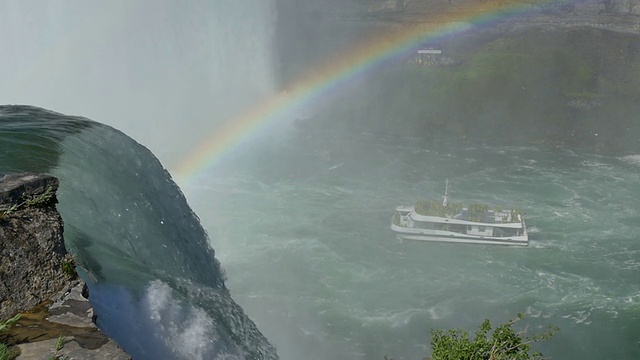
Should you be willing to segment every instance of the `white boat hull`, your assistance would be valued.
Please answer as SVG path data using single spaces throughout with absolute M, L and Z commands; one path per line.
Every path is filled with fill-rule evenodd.
M 463 243 L 498 245 L 513 245 L 528 246 L 528 236 L 525 231 L 525 235 L 504 237 L 481 236 L 458 233 L 449 231 L 413 228 L 405 227 L 392 224 L 391 229 L 395 232 L 398 239 L 402 240 L 440 242 Z

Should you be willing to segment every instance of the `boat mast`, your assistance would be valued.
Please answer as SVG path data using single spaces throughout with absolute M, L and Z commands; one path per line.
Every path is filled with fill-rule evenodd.
M 445 192 L 443 200 L 443 207 L 447 207 L 448 203 L 448 178 L 446 179 L 445 188 Z

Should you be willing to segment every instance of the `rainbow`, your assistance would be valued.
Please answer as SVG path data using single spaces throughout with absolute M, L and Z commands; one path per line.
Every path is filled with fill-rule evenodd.
M 423 42 L 447 35 L 455 34 L 480 26 L 486 26 L 503 19 L 529 11 L 531 5 L 516 1 L 507 2 L 493 0 L 466 7 L 464 13 L 443 15 L 433 22 L 425 23 L 401 30 L 387 36 L 373 38 L 331 59 L 310 75 L 298 80 L 288 90 L 273 95 L 249 108 L 220 127 L 198 144 L 193 149 L 174 171 L 175 176 L 184 183 L 189 181 L 203 171 L 213 166 L 234 148 L 238 147 L 269 124 L 283 118 L 283 114 L 295 107 L 310 103 L 321 96 L 357 77 L 405 53 Z

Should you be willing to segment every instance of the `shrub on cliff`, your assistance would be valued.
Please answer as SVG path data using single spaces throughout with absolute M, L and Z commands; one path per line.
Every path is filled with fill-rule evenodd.
M 460 329 L 452 329 L 447 331 L 439 330 L 432 330 L 432 338 L 431 342 L 432 350 L 431 360 L 451 360 L 474 359 L 494 360 L 509 359 L 519 360 L 542 359 L 543 355 L 531 349 L 531 343 L 551 339 L 560 328 L 550 326 L 541 334 L 530 337 L 526 335 L 526 328 L 520 331 L 514 330 L 512 326 L 518 321 L 525 317 L 521 312 L 514 318 L 496 327 L 490 335 L 492 328 L 489 320 L 485 320 L 475 334 L 474 338 L 470 339 L 468 333 Z
M 432 352 L 431 356 L 422 360 L 523 360 L 544 359 L 543 354 L 531 350 L 531 344 L 540 341 L 551 339 L 560 328 L 549 325 L 543 333 L 530 337 L 526 335 L 527 328 L 519 331 L 514 330 L 512 326 L 518 321 L 524 318 L 524 314 L 519 313 L 516 317 L 496 327 L 490 335 L 492 328 L 489 320 L 485 320 L 481 325 L 474 338 L 470 340 L 468 332 L 457 328 L 445 331 L 432 329 L 432 338 L 431 342 Z M 385 356 L 383 360 L 394 360 Z
M 17 354 L 15 350 L 2 343 L 0 343 L 0 360 L 14 360 Z M 0 332 L 5 331 L 7 327 L 11 325 L 19 320 L 21 316 L 20 313 L 12 318 L 4 322 L 0 322 Z

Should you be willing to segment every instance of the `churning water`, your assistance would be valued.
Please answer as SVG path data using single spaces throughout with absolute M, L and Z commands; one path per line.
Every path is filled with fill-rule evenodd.
M 555 359 L 640 359 L 640 154 L 618 158 L 540 147 L 474 147 L 456 144 L 425 144 L 419 140 L 364 134 L 353 139 L 294 135 L 238 152 L 182 188 L 209 235 L 208 240 L 174 183 L 149 152 L 118 131 L 34 109 L 1 108 L 0 119 L 0 172 L 43 171 L 61 177 L 60 206 L 71 247 L 98 279 L 90 284 L 100 326 L 136 358 L 173 358 L 180 359 L 241 358 L 251 343 L 230 344 L 226 332 L 251 329 L 221 327 L 217 317 L 230 304 L 219 299 L 221 274 L 206 245 L 209 239 L 227 275 L 230 292 L 285 360 L 318 360 L 421 359 L 429 353 L 430 328 L 461 327 L 472 332 L 486 317 L 498 324 L 524 311 L 531 334 L 552 323 L 562 328 L 555 338 L 537 348 Z M 0 29 L 18 36 L 0 45 L 4 55 L 0 94 L 7 102 L 35 104 L 89 116 L 113 124 L 160 154 L 163 161 L 175 159 L 193 140 L 273 88 L 272 41 L 276 19 L 271 1 L 183 1 L 104 1 L 82 5 L 60 2 L 45 7 L 36 2 L 15 1 L 3 14 Z M 525 209 L 532 240 L 527 248 L 437 243 L 398 243 L 389 229 L 394 206 L 442 196 L 446 177 L 452 182 L 452 201 L 481 201 Z
M 262 155 L 248 151 L 225 162 L 186 187 L 186 194 L 210 235 L 212 244 L 227 273 L 231 293 L 275 345 L 283 359 L 382 359 L 386 354 L 396 359 L 421 359 L 427 355 L 431 328 L 461 327 L 473 333 L 485 317 L 498 324 L 524 311 L 530 333 L 540 332 L 549 323 L 562 329 L 553 339 L 536 347 L 553 358 L 611 359 L 640 357 L 640 214 L 640 167 L 636 155 L 619 158 L 580 153 L 560 148 L 423 145 L 416 139 L 393 139 L 366 134 L 358 138 L 321 147 L 309 146 L 310 141 L 281 143 Z M 439 243 L 399 243 L 389 229 L 393 207 L 425 198 L 441 198 L 446 177 L 453 183 L 453 201 L 479 201 L 525 209 L 532 240 L 527 248 Z
M 93 276 L 87 274 L 100 326 L 137 358 L 206 359 L 210 358 L 245 359 L 247 351 L 270 354 L 252 324 L 226 295 L 221 272 L 206 242 L 211 243 L 227 275 L 230 292 L 284 359 L 382 359 L 386 354 L 396 359 L 419 359 L 429 354 L 429 329 L 460 327 L 472 331 L 486 318 L 501 323 L 523 311 L 531 334 L 550 324 L 562 327 L 554 339 L 539 345 L 538 350 L 554 358 L 611 359 L 640 357 L 640 259 L 640 168 L 636 155 L 614 158 L 556 148 L 425 145 L 421 140 L 366 134 L 347 140 L 334 137 L 300 139 L 295 133 L 234 154 L 183 188 L 210 237 L 205 234 L 175 184 L 151 153 L 118 131 L 88 121 L 27 107 L 2 107 L 0 113 L 0 172 L 35 171 L 52 173 L 61 179 L 59 198 L 67 243 Z M 529 247 L 428 243 L 398 243 L 389 228 L 394 206 L 441 196 L 445 178 L 452 180 L 452 201 L 479 201 L 525 209 L 532 239 Z

